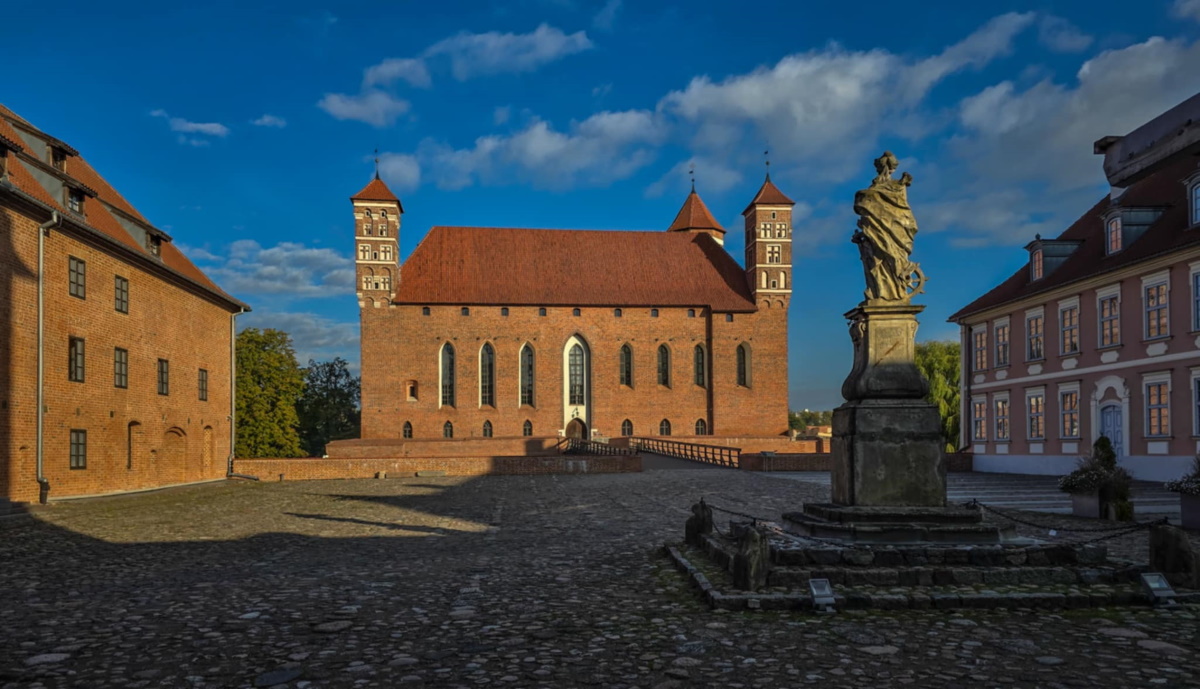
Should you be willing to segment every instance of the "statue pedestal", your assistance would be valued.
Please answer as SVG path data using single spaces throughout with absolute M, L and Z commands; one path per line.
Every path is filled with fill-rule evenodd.
M 832 446 L 832 500 L 835 505 L 874 507 L 944 507 L 946 503 L 946 474 L 940 416 L 935 406 L 924 400 L 929 385 L 914 363 L 917 316 L 923 306 L 866 303 L 847 313 L 855 346 L 854 367 L 842 387 L 847 403 L 834 411 Z

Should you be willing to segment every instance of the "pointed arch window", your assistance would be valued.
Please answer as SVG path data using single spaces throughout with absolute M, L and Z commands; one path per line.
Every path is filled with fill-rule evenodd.
M 621 435 L 626 437 L 633 436 L 633 425 L 630 419 L 625 419 L 621 425 Z
M 485 420 L 483 424 L 482 431 L 482 435 L 489 438 L 493 437 L 493 427 L 490 420 Z
M 627 343 L 620 348 L 619 365 L 619 384 L 631 387 L 633 386 L 633 357 L 631 348 Z
M 522 349 L 520 355 L 520 404 L 533 406 L 535 402 L 535 356 L 532 347 L 527 343 Z
M 750 353 L 748 345 L 744 343 L 738 346 L 736 352 L 736 371 L 737 385 L 745 387 L 749 387 L 750 381 Z
M 406 421 L 403 426 L 402 437 L 405 438 L 413 438 L 413 428 L 411 422 Z
M 703 387 L 707 387 L 707 368 L 706 353 L 702 345 L 696 345 L 694 349 L 694 381 L 697 386 Z
M 660 422 L 659 429 L 659 435 L 664 436 L 671 436 L 671 425 L 668 419 L 664 419 Z
M 441 358 L 441 404 L 444 406 L 455 406 L 455 352 L 452 344 L 446 343 L 442 349 Z
M 695 424 L 695 435 L 708 435 L 708 429 L 707 424 L 705 419 L 698 419 Z
M 446 421 L 443 427 L 443 438 L 454 438 L 453 425 L 450 421 Z
M 657 376 L 658 384 L 668 387 L 670 386 L 670 352 L 665 344 L 658 347 L 658 363 Z
M 495 352 L 490 343 L 485 343 L 480 354 L 480 372 L 479 376 L 480 394 L 480 406 L 495 406 L 494 384 L 495 380 Z
M 569 405 L 585 405 L 583 348 L 578 344 L 576 344 L 570 349 L 568 357 L 569 381 Z
M 533 435 L 533 428 L 532 424 L 530 420 L 526 420 L 524 423 L 522 432 L 524 436 L 528 437 Z

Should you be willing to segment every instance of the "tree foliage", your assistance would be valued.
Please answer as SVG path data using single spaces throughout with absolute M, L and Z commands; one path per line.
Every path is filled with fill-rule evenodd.
M 296 407 L 301 445 L 309 456 L 322 456 L 325 446 L 329 441 L 358 437 L 360 429 L 360 379 L 351 374 L 346 361 L 339 357 L 327 362 L 316 362 L 310 359 L 305 374 L 305 387 Z
M 304 375 L 297 362 L 289 334 L 278 330 L 247 328 L 237 335 L 236 411 L 237 415 L 236 456 L 244 458 L 269 457 L 297 457 L 303 455 L 299 437 L 296 405 L 304 389 Z
M 929 382 L 930 388 L 926 399 L 937 407 L 942 420 L 942 432 L 947 451 L 957 450 L 960 439 L 960 346 L 958 342 L 948 341 L 917 342 L 915 356 L 916 364 Z
M 789 412 L 789 427 L 794 430 L 802 430 L 810 426 L 815 426 L 830 425 L 832 422 L 832 411 L 818 411 L 806 409 L 798 412 L 796 411 Z

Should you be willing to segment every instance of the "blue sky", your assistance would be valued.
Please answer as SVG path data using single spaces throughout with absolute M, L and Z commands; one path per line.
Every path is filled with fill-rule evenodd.
M 833 408 L 851 361 L 843 314 L 861 299 L 861 271 L 853 244 L 852 194 L 873 177 L 872 159 L 890 148 L 915 179 L 909 195 L 920 227 L 914 257 L 930 277 L 919 339 L 957 338 L 946 316 L 1020 267 L 1033 234 L 1055 235 L 1107 191 L 1092 140 L 1125 132 L 1200 90 L 1200 0 L 976 3 L 950 2 L 636 2 L 632 0 L 517 0 L 513 2 L 206 3 L 172 8 L 160 4 L 15 1 L 5 7 L 10 67 L 0 75 L 0 102 L 80 150 L 109 181 L 228 290 L 255 307 L 243 324 L 290 331 L 301 359 L 358 358 L 357 309 L 353 295 L 352 222 L 348 198 L 370 179 L 372 150 L 379 147 L 384 178 L 405 203 L 400 252 L 406 258 L 432 224 L 664 230 L 685 198 L 688 166 L 695 164 L 698 191 L 729 232 L 728 250 L 741 261 L 740 212 L 763 179 L 763 150 L 770 148 L 773 180 L 797 201 L 795 287 L 790 317 L 790 389 L 793 408 Z

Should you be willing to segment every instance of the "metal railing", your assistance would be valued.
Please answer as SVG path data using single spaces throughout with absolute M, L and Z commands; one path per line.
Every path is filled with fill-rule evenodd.
M 556 445 L 559 454 L 578 455 L 632 455 L 636 453 L 633 449 L 614 446 L 607 443 L 577 438 L 562 438 Z
M 634 437 L 630 439 L 631 448 L 667 456 L 735 468 L 739 467 L 741 450 L 737 448 L 699 444 L 653 438 Z

